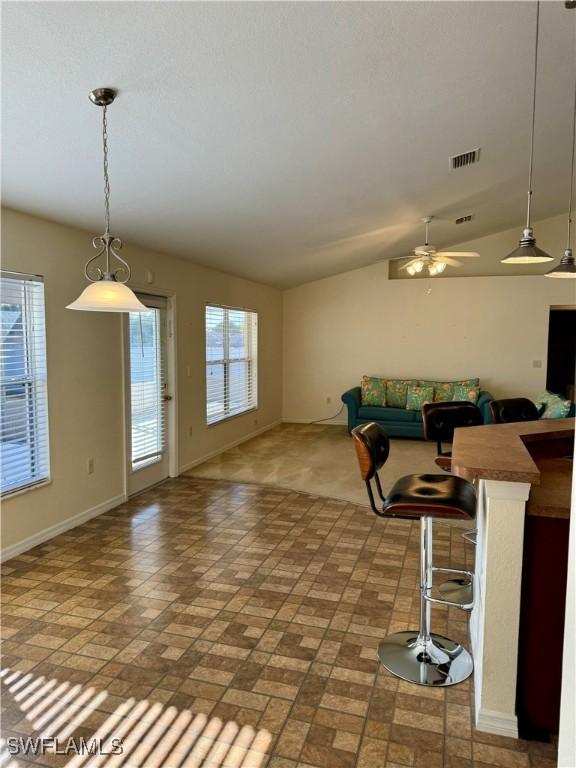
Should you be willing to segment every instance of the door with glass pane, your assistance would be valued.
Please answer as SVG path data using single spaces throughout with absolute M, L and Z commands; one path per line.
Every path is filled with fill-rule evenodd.
M 128 471 L 127 492 L 131 495 L 159 482 L 169 476 L 167 418 L 171 397 L 167 372 L 167 303 L 165 298 L 139 294 L 139 298 L 147 307 L 149 311 L 126 313 L 125 322 L 127 390 L 126 394 Z

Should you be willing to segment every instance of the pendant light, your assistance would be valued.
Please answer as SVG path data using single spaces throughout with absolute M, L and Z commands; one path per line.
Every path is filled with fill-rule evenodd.
M 532 120 L 528 188 L 527 218 L 522 237 L 517 248 L 501 260 L 502 263 L 511 264 L 529 264 L 550 261 L 554 259 L 537 246 L 531 225 L 531 208 L 533 165 L 536 101 L 537 70 L 538 56 L 538 46 L 540 2 L 537 0 L 536 7 L 536 27 L 535 42 Z
M 568 212 L 567 245 L 565 251 L 558 265 L 544 275 L 545 277 L 556 278 L 576 278 L 576 265 L 571 246 L 572 205 L 574 180 L 575 155 L 576 133 L 576 81 L 575 83 L 574 102 L 573 123 L 571 156 L 571 168 Z
M 90 101 L 102 108 L 103 165 L 104 177 L 105 230 L 103 235 L 93 237 L 93 247 L 99 251 L 85 265 L 84 273 L 90 283 L 76 300 L 67 306 L 68 309 L 87 311 L 114 312 L 134 312 L 147 311 L 145 305 L 141 303 L 134 293 L 125 283 L 129 280 L 131 273 L 129 265 L 117 252 L 122 246 L 122 241 L 110 234 L 110 187 L 108 171 L 108 153 L 107 108 L 115 99 L 117 92 L 110 88 L 99 88 L 89 94 Z M 91 264 L 104 255 L 104 269 Z M 111 259 L 115 259 L 120 264 L 113 268 Z

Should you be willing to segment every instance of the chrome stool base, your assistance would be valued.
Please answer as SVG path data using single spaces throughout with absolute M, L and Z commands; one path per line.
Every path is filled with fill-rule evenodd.
M 381 663 L 388 671 L 404 680 L 418 684 L 439 687 L 451 686 L 462 682 L 473 673 L 473 661 L 470 653 L 458 643 L 436 634 L 431 634 L 426 642 L 420 638 L 418 630 L 410 630 L 392 634 L 384 638 L 379 644 L 378 655 Z
M 438 590 L 445 599 L 453 603 L 458 603 L 464 606 L 473 603 L 473 585 L 470 578 L 458 578 L 448 580 L 442 583 L 438 586 Z

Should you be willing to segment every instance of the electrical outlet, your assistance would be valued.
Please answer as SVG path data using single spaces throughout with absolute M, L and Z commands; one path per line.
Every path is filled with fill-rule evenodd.
M 89 474 L 93 474 L 94 472 L 94 459 L 90 457 L 87 461 L 87 473 Z
M 533 360 L 532 363 L 532 367 L 535 368 L 542 368 L 542 360 Z

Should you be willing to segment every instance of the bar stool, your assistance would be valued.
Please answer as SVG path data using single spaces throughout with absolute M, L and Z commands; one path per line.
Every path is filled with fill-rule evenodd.
M 507 398 L 509 399 L 494 400 L 489 403 L 491 412 L 494 423 L 510 423 L 539 420 L 541 414 L 535 404 L 530 400 L 526 398 Z
M 454 433 L 457 428 L 483 425 L 483 418 L 482 413 L 476 405 L 468 401 L 451 401 L 424 404 L 422 410 L 424 435 L 427 440 L 436 441 L 437 447 L 437 455 L 434 462 L 444 471 L 451 472 L 452 468 L 452 456 L 451 451 L 443 449 L 443 443 L 453 443 Z M 445 581 L 439 586 L 439 590 L 443 596 L 452 601 L 467 603 L 472 601 L 472 588 L 470 579 L 458 578 Z M 473 528 L 462 533 L 462 537 L 469 542 L 476 545 L 477 529 Z
M 476 508 L 476 494 L 473 485 L 467 481 L 452 475 L 421 474 L 402 477 L 394 484 L 387 496 L 383 494 L 378 472 L 388 459 L 390 444 L 385 431 L 374 422 L 355 427 L 352 434 L 362 477 L 366 484 L 371 507 L 378 516 L 411 520 L 420 519 L 421 554 L 420 565 L 420 613 L 419 628 L 387 635 L 379 644 L 378 655 L 383 666 L 396 676 L 414 683 L 431 686 L 450 686 L 464 681 L 473 671 L 472 656 L 461 645 L 445 637 L 431 632 L 431 604 L 435 603 L 470 609 L 472 604 L 462 604 L 432 597 L 433 572 L 464 574 L 472 579 L 472 574 L 466 571 L 433 567 L 432 561 L 432 518 L 474 520 Z M 376 505 L 371 484 L 373 478 L 382 506 L 380 510 Z
M 424 432 L 425 439 L 437 442 L 437 456 L 434 462 L 442 469 L 451 472 L 451 452 L 443 449 L 443 443 L 452 443 L 455 429 L 465 427 L 483 425 L 483 418 L 480 409 L 474 404 L 468 401 L 427 403 L 423 405 L 422 412 Z

